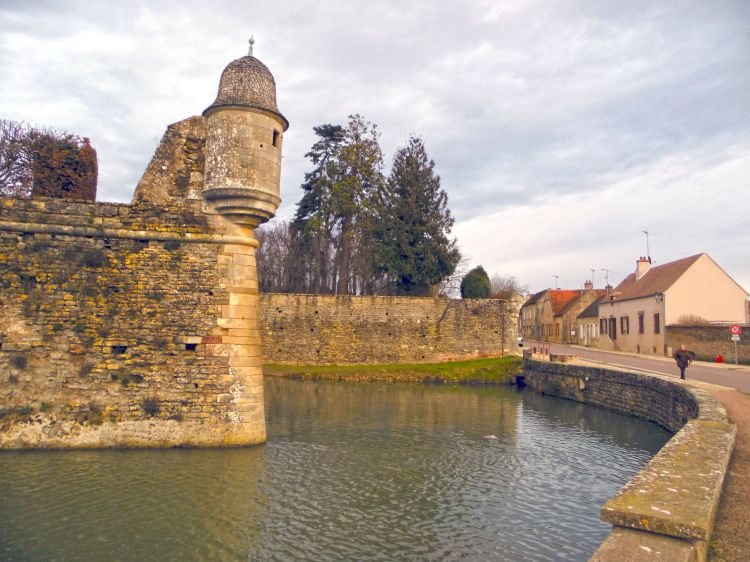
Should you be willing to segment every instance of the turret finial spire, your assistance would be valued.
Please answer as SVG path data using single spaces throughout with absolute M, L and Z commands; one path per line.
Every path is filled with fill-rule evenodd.
M 249 40 L 249 56 L 253 56 L 253 48 L 255 41 L 253 36 L 251 34 L 251 38 Z

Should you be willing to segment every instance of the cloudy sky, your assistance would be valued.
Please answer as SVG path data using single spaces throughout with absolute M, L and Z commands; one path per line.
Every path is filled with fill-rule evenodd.
M 304 156 L 313 141 L 313 125 L 345 122 L 348 114 L 357 112 L 380 126 L 382 147 L 389 158 L 411 133 L 422 136 L 441 176 L 456 222 L 454 233 L 470 265 L 483 265 L 490 274 L 514 275 L 532 291 L 555 285 L 576 289 L 594 273 L 596 286 L 602 285 L 606 268 L 614 285 L 634 269 L 637 257 L 646 253 L 644 229 L 650 232 L 650 251 L 655 264 L 706 251 L 747 290 L 750 285 L 750 1 L 630 0 L 500 0 L 351 2 L 346 0 L 121 2 L 0 0 L 0 117 L 54 127 L 90 137 L 99 155 L 99 200 L 128 202 L 168 123 L 199 113 L 214 100 L 221 71 L 228 62 L 246 53 L 248 35 L 256 35 L 255 54 L 272 70 L 277 82 L 279 107 L 291 123 L 284 145 L 281 217 L 290 217 L 298 200 L 303 173 L 310 167 Z

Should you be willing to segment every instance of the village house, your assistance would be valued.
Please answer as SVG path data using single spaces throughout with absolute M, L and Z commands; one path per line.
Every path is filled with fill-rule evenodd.
M 577 343 L 577 316 L 590 304 L 603 294 L 603 290 L 594 290 L 592 282 L 587 281 L 582 289 L 571 290 L 561 289 L 546 289 L 531 296 L 521 308 L 520 319 L 522 333 L 525 339 L 562 343 Z
M 687 322 L 716 323 L 746 323 L 748 319 L 748 293 L 706 254 L 702 253 L 653 267 L 649 259 L 642 257 L 638 260 L 635 272 L 626 277 L 614 290 L 613 294 L 601 300 L 598 306 L 599 326 L 599 336 L 598 347 L 649 354 L 662 354 L 671 355 L 672 351 L 667 345 L 667 333 L 669 326 Z M 579 325 L 587 318 L 579 315 Z
M 603 299 L 609 298 L 606 293 L 601 295 L 587 306 L 577 317 L 578 330 L 577 331 L 577 341 L 579 345 L 587 346 L 591 346 L 598 342 L 599 334 L 599 305 Z

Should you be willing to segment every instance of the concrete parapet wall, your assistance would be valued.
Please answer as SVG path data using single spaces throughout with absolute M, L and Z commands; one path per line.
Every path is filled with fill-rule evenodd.
M 644 561 L 648 560 L 701 561 L 705 560 L 728 464 L 733 450 L 736 428 L 728 422 L 725 409 L 704 390 L 690 387 L 665 378 L 571 363 L 553 363 L 535 360 L 527 356 L 524 361 L 525 382 L 533 389 L 543 393 L 611 409 L 654 422 L 677 433 L 660 452 L 602 508 L 602 519 L 614 525 L 613 532 L 597 551 L 592 559 L 598 561 Z
M 260 307 L 264 362 L 278 364 L 322 365 L 330 364 L 422 363 L 499 356 L 516 350 L 517 338 L 517 311 L 514 304 L 492 299 L 453 300 L 428 298 L 281 294 L 260 294 Z

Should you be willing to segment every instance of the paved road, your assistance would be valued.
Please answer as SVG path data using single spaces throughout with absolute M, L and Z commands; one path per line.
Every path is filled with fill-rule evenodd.
M 552 353 L 573 354 L 585 360 L 602 363 L 614 366 L 635 368 L 640 370 L 669 375 L 679 378 L 679 371 L 672 359 L 603 351 L 577 346 L 571 346 L 559 344 L 531 342 L 526 341 L 526 346 L 548 348 Z M 743 366 L 736 367 L 727 364 L 719 365 L 703 362 L 693 362 L 686 371 L 686 378 L 738 389 L 750 394 L 750 368 Z

